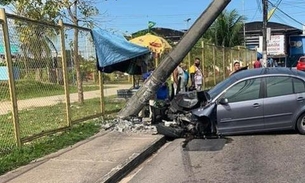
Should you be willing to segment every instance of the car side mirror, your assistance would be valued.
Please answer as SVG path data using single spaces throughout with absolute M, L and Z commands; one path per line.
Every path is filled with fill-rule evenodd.
M 219 102 L 219 104 L 223 105 L 227 105 L 228 103 L 228 99 L 226 98 L 221 98 Z

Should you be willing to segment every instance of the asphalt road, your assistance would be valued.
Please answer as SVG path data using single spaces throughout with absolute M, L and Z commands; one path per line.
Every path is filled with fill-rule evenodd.
M 224 142 L 221 150 L 211 151 L 187 151 L 182 148 L 183 139 L 178 139 L 169 143 L 163 148 L 153 157 L 120 182 L 125 182 L 136 183 L 140 182 L 151 183 L 168 183 L 219 182 L 231 183 L 252 182 L 262 183 L 277 182 L 305 182 L 304 169 L 305 171 L 305 135 L 293 134 L 235 136 L 226 141 L 222 140 Z M 205 146 L 197 146 L 201 148 L 216 149 L 212 147 L 220 147 L 222 141 L 214 139 L 208 143 L 202 142 Z

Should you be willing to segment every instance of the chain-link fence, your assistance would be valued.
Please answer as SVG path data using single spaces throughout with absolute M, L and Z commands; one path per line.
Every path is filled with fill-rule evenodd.
M 204 72 L 204 88 L 209 88 L 215 85 L 224 79 L 229 76 L 230 73 L 233 69 L 233 63 L 236 61 L 240 62 L 241 66 L 247 66 L 250 68 L 254 67 L 252 63 L 256 60 L 256 51 L 255 51 L 240 47 L 229 48 L 216 46 L 212 44 L 202 42 L 195 45 L 184 59 L 183 63 L 187 64 L 189 68 L 194 62 L 195 58 L 199 58 L 201 61 L 201 67 Z
M 48 25 L 37 22 L 28 21 L 17 17 L 8 17 L 9 40 L 14 47 L 11 47 L 11 52 L 13 60 L 13 69 L 16 70 L 16 77 L 14 78 L 16 98 L 18 109 L 18 115 L 20 134 L 20 139 L 25 139 L 33 135 L 59 128 L 65 127 L 67 123 L 65 115 L 65 105 L 63 74 L 63 69 L 60 57 L 61 57 L 59 29 L 58 27 Z
M 3 44 L 1 45 L 0 46 L 0 96 L 0 127 L 1 125 L 0 132 L 0 154 L 4 153 L 13 147 L 16 143 L 14 136 L 14 127 L 12 119 L 12 111 L 11 113 L 12 106 L 10 100 L 10 89 L 8 81 L 8 70 L 6 66 L 4 54 L 4 48 Z M 0 39 L 3 40 L 3 34 L 0 34 Z M 1 21 L 1 27 L 3 26 L 4 22 Z
M 74 39 L 73 34 L 75 30 L 68 25 L 55 25 L 32 20 L 17 16 L 3 13 L 6 17 L 1 17 L 2 29 L 0 37 L 3 42 L 0 46 L 0 123 L 1 127 L 0 134 L 0 154 L 8 152 L 11 148 L 45 135 L 70 127 L 71 123 L 96 117 L 101 114 L 101 107 L 106 104 L 101 105 L 102 96 L 101 93 L 101 84 L 98 73 L 95 66 L 96 65 L 95 50 L 93 46 L 90 30 L 78 27 L 78 53 L 75 57 Z M 79 102 L 79 86 L 81 86 L 82 94 L 85 97 L 83 101 Z M 77 83 L 80 75 L 81 85 Z M 69 39 L 72 35 L 72 41 Z M 78 64 L 78 68 L 74 67 Z
M 0 132 L 0 154 L 17 145 L 21 145 L 36 138 L 70 127 L 71 124 L 100 116 L 103 112 L 107 114 L 119 111 L 125 101 L 111 96 L 117 96 L 117 90 L 128 89 L 133 85 L 138 85 L 143 81 L 141 76 L 132 76 L 119 72 L 108 74 L 100 74 L 96 67 L 96 54 L 89 29 L 66 24 L 53 25 L 8 14 L 7 18 L 2 16 L 2 30 L 0 38 L 4 43 L 0 47 L 0 123 L 1 127 Z M 234 60 L 239 60 L 243 66 L 253 62 L 256 58 L 255 52 L 240 48 L 231 49 L 202 43 L 193 48 L 183 61 L 190 67 L 196 57 L 201 59 L 205 77 L 205 88 L 211 87 L 229 75 Z M 166 55 L 162 55 L 154 64 L 159 64 Z
M 102 114 L 100 102 L 101 94 L 99 84 L 99 76 L 96 65 L 96 57 L 90 30 L 82 30 L 72 27 L 74 26 L 65 25 L 65 32 L 66 40 L 65 44 L 67 56 L 68 79 L 69 85 L 71 108 L 71 117 L 72 121 L 78 121 L 87 116 L 98 115 Z M 76 33 L 77 37 L 75 39 Z M 75 53 L 79 53 L 76 55 Z

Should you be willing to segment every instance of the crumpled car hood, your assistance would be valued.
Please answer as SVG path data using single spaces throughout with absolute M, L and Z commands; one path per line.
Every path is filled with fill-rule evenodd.
M 215 101 L 214 103 L 208 103 L 206 106 L 195 109 L 194 109 L 191 111 L 193 115 L 197 116 L 198 117 L 211 117 L 212 114 L 216 106 L 216 105 Z

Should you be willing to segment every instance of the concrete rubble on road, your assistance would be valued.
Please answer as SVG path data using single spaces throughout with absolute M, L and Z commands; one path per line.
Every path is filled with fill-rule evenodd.
M 103 125 L 102 126 L 103 129 L 108 130 L 116 131 L 120 132 L 131 133 L 140 133 L 153 134 L 157 134 L 157 129 L 153 124 L 152 126 L 150 118 L 131 117 L 129 120 L 118 119 L 106 120 L 105 120 Z

